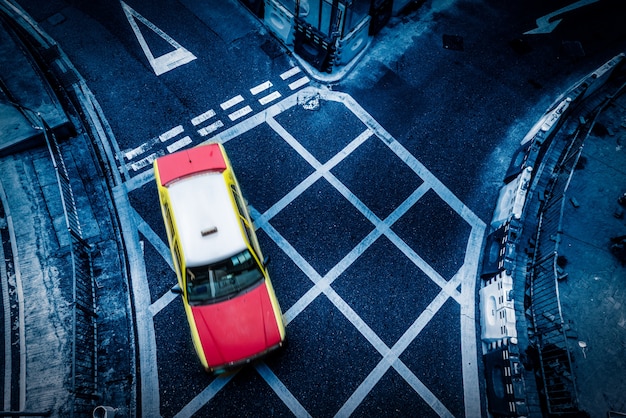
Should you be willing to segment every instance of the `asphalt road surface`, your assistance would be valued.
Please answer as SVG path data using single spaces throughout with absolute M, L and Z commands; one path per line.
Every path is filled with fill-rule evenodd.
M 483 239 L 506 168 L 520 139 L 564 89 L 625 47 L 620 1 L 602 0 L 560 13 L 561 22 L 548 33 L 531 33 L 547 16 L 573 2 L 428 1 L 415 10 L 393 18 L 372 43 L 363 59 L 350 73 L 330 86 L 318 82 L 245 8 L 235 1 L 18 1 L 62 47 L 88 83 L 110 124 L 122 182 L 113 191 L 128 248 L 136 313 L 141 388 L 140 407 L 143 416 L 291 416 L 478 416 L 486 414 L 477 315 L 477 272 Z M 263 251 L 271 257 L 270 272 L 287 323 L 288 347 L 261 362 L 224 377 L 206 376 L 195 357 L 181 301 L 169 290 L 175 282 L 150 162 L 157 156 L 215 139 L 224 143 L 251 209 Z

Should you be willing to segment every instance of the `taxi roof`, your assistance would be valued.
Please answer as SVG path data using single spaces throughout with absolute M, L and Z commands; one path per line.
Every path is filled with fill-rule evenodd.
M 159 174 L 159 179 L 162 186 L 166 186 L 171 182 L 189 175 L 209 171 L 224 171 L 227 167 L 221 148 L 217 143 L 207 144 L 180 151 L 158 158 L 157 162 Z
M 223 175 L 219 172 L 205 172 L 189 176 L 174 182 L 168 186 L 172 211 L 187 267 L 195 267 L 214 263 L 225 259 L 246 249 L 246 244 L 243 238 L 238 218 L 233 206 L 231 195 Z

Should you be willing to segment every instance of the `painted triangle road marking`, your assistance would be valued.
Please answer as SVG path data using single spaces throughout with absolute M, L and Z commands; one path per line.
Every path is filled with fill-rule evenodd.
M 156 26 L 138 13 L 124 2 L 120 1 L 121 5 L 132 28 L 139 42 L 141 47 L 156 75 L 158 76 L 180 66 L 188 63 L 196 59 L 194 55 Z M 155 58 L 148 46 L 146 41 L 137 24 L 137 20 L 154 32 L 173 47 L 175 50 Z

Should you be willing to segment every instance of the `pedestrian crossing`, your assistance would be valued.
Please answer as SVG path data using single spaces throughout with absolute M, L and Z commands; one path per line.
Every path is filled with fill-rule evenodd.
M 155 159 L 166 154 L 175 152 L 186 147 L 191 146 L 218 134 L 253 113 L 261 111 L 270 106 L 285 95 L 290 94 L 310 84 L 310 78 L 301 71 L 300 67 L 294 66 L 278 75 L 275 80 L 267 80 L 252 87 L 245 92 L 233 96 L 218 105 L 192 117 L 183 123 L 175 126 L 131 149 L 123 150 L 118 157 L 119 163 L 123 165 L 118 171 L 134 176 L 150 169 Z

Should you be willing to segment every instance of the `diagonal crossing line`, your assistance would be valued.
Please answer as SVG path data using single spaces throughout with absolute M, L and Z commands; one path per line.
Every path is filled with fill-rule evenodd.
M 148 241 L 154 246 L 157 251 L 168 265 L 173 272 L 174 268 L 169 248 L 140 215 L 136 211 L 131 205 L 129 208 L 138 231 L 143 234 Z
M 138 231 L 143 234 L 146 238 L 155 248 L 168 265 L 173 272 L 175 271 L 169 248 L 140 215 L 130 205 L 129 210 Z M 169 291 L 164 294 L 156 301 L 147 308 L 153 317 L 173 301 L 178 295 Z
M 283 402 L 291 411 L 296 417 L 309 417 L 311 416 L 306 410 L 281 381 L 277 377 L 265 363 L 258 363 L 255 367 L 260 376 L 266 381 Z
M 313 156 L 281 125 L 273 117 L 269 117 L 266 122 L 277 133 L 316 170 L 295 188 L 267 211 L 263 215 L 257 222 L 263 223 L 268 221 L 300 195 L 312 184 L 322 176 L 332 185 L 358 210 L 379 229 L 381 220 L 329 171 L 334 167 L 374 134 L 374 130 L 368 128 L 331 159 L 323 165 Z M 395 140 L 391 141 L 384 141 L 395 154 L 420 176 L 424 175 L 429 181 L 425 180 L 419 188 L 399 207 L 387 218 L 391 221 L 385 223 L 385 234 L 408 258 L 440 287 L 445 288 L 447 281 L 438 273 L 390 229 L 391 224 L 401 217 L 426 191 L 434 187 L 439 188 L 443 187 L 440 182 L 404 148 L 395 144 Z M 453 295 L 456 299 L 460 296 L 455 290 Z
M 396 359 L 393 364 L 394 368 L 404 379 L 440 417 L 451 418 L 454 416 L 441 402 L 415 375 L 400 359 Z
M 340 409 L 336 415 L 337 417 L 349 416 L 361 403 L 390 367 L 394 367 L 421 397 L 441 416 L 452 416 L 446 408 L 418 378 L 400 361 L 399 357 L 441 308 L 449 297 L 448 292 L 443 289 L 394 345 L 390 350 L 384 343 L 374 345 L 383 356 L 383 358 Z
M 354 411 L 388 369 L 392 366 L 433 409 L 439 416 L 453 416 L 450 412 L 436 397 L 398 358 L 438 311 L 446 300 L 451 297 L 460 304 L 471 303 L 457 289 L 465 275 L 457 274 L 449 282 L 439 274 L 409 246 L 391 230 L 392 224 L 411 208 L 431 188 L 457 213 L 472 226 L 472 236 L 482 222 L 411 154 L 380 127 L 370 126 L 367 118 L 361 115 L 361 119 L 368 127 L 368 139 L 373 131 L 404 162 L 424 181 L 392 214 L 382 221 L 330 172 L 330 168 L 342 161 L 345 155 L 337 155 L 325 165 L 320 164 L 305 148 L 272 118 L 267 123 L 283 137 L 316 171 L 299 185 L 297 193 L 289 194 L 278 204 L 271 208 L 261 217 L 255 216 L 257 226 L 263 228 L 298 266 L 302 256 L 269 224 L 269 220 L 322 176 L 376 227 L 353 250 L 322 278 L 316 273 L 308 277 L 316 284 L 289 309 L 289 320 L 293 319 L 309 305 L 322 292 L 384 357 L 368 378 L 361 385 L 337 415 L 342 416 L 348 415 Z M 382 234 L 383 234 L 435 283 L 443 290 L 390 350 L 376 334 L 329 285 L 347 268 Z M 462 306 L 462 311 L 472 317 L 465 321 L 461 318 L 462 328 L 475 329 L 464 324 L 473 319 L 473 310 Z M 472 374 L 464 362 L 463 366 L 464 386 L 467 386 L 466 377 Z M 466 412 L 480 411 L 480 406 L 466 406 Z M 470 255 L 470 242 L 465 258 L 466 264 Z M 465 397 L 472 396 L 472 390 L 465 389 Z M 465 263 L 460 272 L 465 271 Z
M 344 271 L 345 267 L 328 273 L 324 278 L 320 279 L 318 273 L 314 274 L 316 284 L 297 302 L 286 312 L 285 317 L 287 323 L 294 319 L 302 311 L 322 292 L 369 342 L 380 353 L 384 356 L 382 360 L 339 412 L 336 416 L 347 416 L 356 408 L 393 363 L 397 363 L 402 372 L 401 374 L 419 395 L 436 411 L 442 416 L 452 416 L 445 407 L 398 358 L 424 327 L 440 309 L 458 284 L 455 280 L 451 280 L 446 286 L 391 349 L 387 346 L 360 316 L 330 287 L 330 283 Z M 270 224 L 264 225 L 265 230 L 275 241 L 277 239 L 291 248 L 286 251 L 289 255 L 294 250 Z M 373 231 L 362 242 L 361 251 L 353 251 L 353 253 L 364 251 L 380 234 Z M 355 254 L 352 254 L 351 259 L 356 259 Z
M 237 373 L 236 371 L 231 374 L 218 377 L 214 380 L 199 394 L 193 399 L 181 410 L 173 418 L 188 418 L 192 416 L 214 397 Z
M 476 253 L 469 250 L 481 240 L 485 226 L 470 210 L 408 151 L 371 118 L 350 96 L 326 91 L 322 93 L 323 99 L 343 102 L 365 125 L 365 130 L 323 165 L 283 127 L 273 117 L 297 103 L 295 94 L 260 113 L 241 122 L 211 140 L 223 143 L 263 123 L 275 131 L 303 158 L 314 168 L 313 172 L 263 214 L 249 207 L 256 227 L 264 230 L 268 235 L 303 272 L 314 283 L 299 300 L 284 313 L 286 325 L 303 312 L 322 292 L 381 355 L 382 359 L 339 410 L 336 416 L 347 416 L 354 412 L 389 369 L 393 368 L 439 416 L 451 416 L 450 412 L 441 402 L 399 358 L 437 313 L 448 299 L 452 299 L 461 305 L 461 332 L 464 394 L 466 401 L 466 416 L 471 416 L 480 411 L 480 396 L 475 396 L 478 389 L 466 387 L 477 382 L 475 328 L 472 274 L 477 267 Z M 390 349 L 376 333 L 330 285 L 361 256 L 381 235 L 385 236 L 442 290 Z M 373 228 L 356 246 L 322 277 L 308 262 L 269 222 L 320 178 L 324 178 L 366 218 L 373 224 Z M 331 173 L 332 169 L 372 136 L 376 136 L 424 181 L 387 217 L 382 221 L 347 187 Z M 390 228 L 431 189 L 472 227 L 463 265 L 454 277 L 448 281 L 441 276 Z M 297 416 L 309 416 L 307 411 L 265 363 L 259 363 L 255 369 L 288 408 Z M 230 376 L 214 380 L 175 416 L 180 417 L 192 416 L 214 397 L 234 376 Z M 135 221 L 137 228 L 172 267 L 167 246 L 133 209 L 131 218 Z M 147 308 L 153 316 L 175 298 L 169 292 Z M 154 176 L 151 172 L 134 181 L 125 183 L 124 188 L 135 190 Z M 475 353 L 465 354 L 466 348 Z
M 304 158 L 315 170 L 315 171 L 271 207 L 259 218 L 259 222 L 267 222 L 304 192 L 307 188 L 317 181 L 323 174 L 328 172 L 364 142 L 373 135 L 370 130 L 366 130 L 357 137 L 325 164 L 322 164 L 313 156 L 283 127 L 272 117 L 268 117 L 267 122 L 270 127 L 276 132 Z
M 386 237 L 390 239 L 404 254 L 432 280 L 442 288 L 446 287 L 447 281 L 426 262 L 399 237 L 391 229 L 392 224 L 408 211 L 430 188 L 425 182 L 417 189 L 383 222 L 344 185 L 331 173 L 327 172 L 323 176 L 371 222 L 375 225 L 377 230 L 383 231 Z M 455 291 L 455 298 L 459 294 Z

